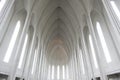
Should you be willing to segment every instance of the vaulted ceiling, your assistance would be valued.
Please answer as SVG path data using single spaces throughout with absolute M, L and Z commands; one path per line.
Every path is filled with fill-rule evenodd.
M 88 4 L 90 0 L 36 0 L 35 5 L 33 8 L 34 11 L 32 12 L 37 16 L 33 16 L 36 18 L 36 24 L 38 27 L 37 32 L 39 32 L 41 41 L 42 44 L 40 44 L 44 46 L 42 47 L 45 53 L 47 59 L 50 64 L 57 64 L 61 65 L 69 63 L 70 60 L 73 54 L 74 50 L 78 43 L 77 43 L 80 37 L 79 37 L 82 20 L 81 20 L 84 16 L 87 11 Z

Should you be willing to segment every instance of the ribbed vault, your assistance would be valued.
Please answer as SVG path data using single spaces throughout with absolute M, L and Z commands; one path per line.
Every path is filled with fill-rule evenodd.
M 78 40 L 77 34 L 79 30 L 78 30 L 80 26 L 79 19 L 81 13 L 81 15 L 85 12 L 85 8 L 83 4 L 82 0 L 48 0 L 36 0 L 36 4 L 37 4 L 34 8 L 34 12 L 37 16 L 38 21 L 39 21 L 37 25 L 38 25 L 38 30 L 40 34 L 41 44 L 42 48 L 43 51 L 44 49 L 45 55 L 45 56 L 49 64 L 59 65 L 63 65 L 68 64 L 71 59 L 72 55 L 73 55 L 74 49 L 76 47 L 77 43 L 77 38 Z

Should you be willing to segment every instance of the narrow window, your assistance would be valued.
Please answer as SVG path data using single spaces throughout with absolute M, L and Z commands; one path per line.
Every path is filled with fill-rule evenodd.
M 21 23 L 22 22 L 18 21 L 15 28 L 11 39 L 6 53 L 3 61 L 7 63 L 9 62 L 11 56 L 15 43 L 17 39 L 18 34 L 20 29 Z
M 48 80 L 52 79 L 51 78 L 51 66 L 49 64 L 48 71 Z
M 62 69 L 63 75 L 63 79 L 65 79 L 65 66 L 63 64 Z
M 0 0 L 0 12 L 1 12 L 6 2 L 6 0 Z
M 66 66 L 66 79 L 68 80 L 69 78 L 69 73 L 68 66 Z
M 115 2 L 116 1 L 111 0 L 110 2 L 113 9 L 115 13 L 119 19 L 120 21 L 120 12 Z
M 91 35 L 89 35 L 90 46 L 91 48 L 93 58 L 94 62 L 96 68 L 98 68 L 98 65 L 95 52 L 92 39 Z
M 100 40 L 104 53 L 107 61 L 109 64 L 111 62 L 111 58 L 109 52 L 105 39 L 102 31 L 101 26 L 99 22 L 96 23 L 97 30 Z
M 80 54 L 82 66 L 82 70 L 83 74 L 85 74 L 85 70 L 84 65 L 83 56 L 81 50 L 80 48 L 80 52 L 81 52 Z
M 28 38 L 28 34 L 26 34 L 23 47 L 22 46 L 22 51 L 19 62 L 18 66 L 19 70 L 22 66 L 22 64 L 25 53 L 27 45 Z
M 55 68 L 53 64 L 52 69 L 52 80 L 54 79 L 54 77 L 55 73 L 54 75 L 55 71 L 54 68 Z
M 60 78 L 60 66 L 58 64 L 57 69 L 57 79 L 59 80 Z
M 33 60 L 32 71 L 31 73 L 33 74 L 35 70 L 37 59 L 37 57 L 38 53 L 36 48 L 35 50 L 34 61 Z

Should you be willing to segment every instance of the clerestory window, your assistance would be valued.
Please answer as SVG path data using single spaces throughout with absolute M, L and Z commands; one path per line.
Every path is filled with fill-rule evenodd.
M 15 45 L 17 38 L 18 35 L 20 30 L 21 24 L 20 20 L 18 21 L 17 22 L 15 28 L 13 32 L 13 34 L 11 39 L 6 53 L 3 61 L 7 63 L 8 63 L 10 59 Z

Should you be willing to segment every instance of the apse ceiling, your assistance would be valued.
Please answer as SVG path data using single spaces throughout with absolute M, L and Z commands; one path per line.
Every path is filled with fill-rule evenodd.
M 80 22 L 81 14 L 82 16 L 85 12 L 85 5 L 83 5 L 85 0 L 81 1 L 83 0 L 36 0 L 36 1 L 34 9 L 34 14 L 39 22 L 38 27 L 38 29 L 37 29 L 40 34 L 41 43 L 43 43 L 40 45 L 43 45 L 42 48 L 44 50 L 46 58 L 50 64 L 57 64 L 61 65 L 69 63 L 70 60 L 73 54 L 75 46 L 76 46 L 77 42 L 78 35 L 77 35 L 80 30 Z

